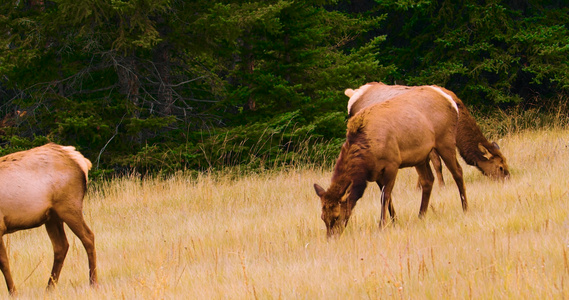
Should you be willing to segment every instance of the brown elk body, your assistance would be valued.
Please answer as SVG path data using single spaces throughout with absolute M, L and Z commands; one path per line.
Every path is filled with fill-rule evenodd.
M 48 144 L 43 146 L 7 155 L 0 158 L 0 236 L 20 230 L 32 228 L 44 225 L 51 240 L 54 252 L 54 260 L 48 287 L 53 286 L 58 280 L 69 245 L 64 230 L 63 222 L 67 225 L 81 241 L 87 253 L 89 265 L 89 278 L 92 285 L 97 284 L 96 263 L 96 255 L 94 243 L 94 235 L 83 219 L 82 204 L 88 180 L 88 171 L 92 166 L 90 161 L 70 146 L 66 147 L 54 144 Z M 3 240 L 0 238 L 0 268 L 4 275 L 8 290 L 12 295 L 15 291 L 15 285 L 10 271 L 6 249 Z
M 501 179 L 509 177 L 509 169 L 505 158 L 496 143 L 488 141 L 482 133 L 476 122 L 460 99 L 452 92 L 441 87 L 437 87 L 453 98 L 459 109 L 459 115 L 456 144 L 460 154 L 467 164 L 474 166 L 485 175 L 497 179 Z M 350 99 L 348 103 L 348 112 L 350 118 L 361 110 L 373 104 L 382 102 L 417 89 L 423 88 L 426 86 L 412 86 L 390 85 L 376 82 L 372 82 L 365 85 L 356 90 L 348 89 L 344 92 Z M 440 183 L 444 186 L 444 180 L 442 174 L 442 165 L 437 154 L 433 152 L 430 157 Z
M 326 190 L 317 184 L 313 185 L 317 194 L 321 199 L 322 207 L 322 218 L 326 224 L 328 236 L 340 234 L 345 227 L 356 203 L 363 195 L 368 182 L 376 182 L 382 191 L 382 208 L 379 227 L 385 227 L 388 208 L 392 219 L 396 219 L 391 200 L 391 195 L 398 169 L 408 167 L 416 167 L 422 189 L 422 198 L 419 214 L 420 218 L 426 213 L 434 179 L 432 172 L 428 164 L 428 156 L 433 149 L 437 151 L 449 169 L 458 187 L 463 210 L 467 210 L 467 200 L 461 169 L 456 157 L 456 131 L 458 116 L 458 109 L 455 102 L 439 89 L 435 87 L 422 87 L 415 90 L 400 94 L 387 101 L 368 106 L 349 119 L 346 141 L 343 145 L 335 167 L 330 187 Z

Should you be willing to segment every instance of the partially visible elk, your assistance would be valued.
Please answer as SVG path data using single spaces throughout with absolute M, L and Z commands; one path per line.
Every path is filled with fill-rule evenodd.
M 85 194 L 88 181 L 88 172 L 93 164 L 71 146 L 62 146 L 51 143 L 46 145 L 0 157 L 0 236 L 20 230 L 33 228 L 44 225 L 51 240 L 54 252 L 54 260 L 48 287 L 53 287 L 58 280 L 69 246 L 64 230 L 64 222 L 81 241 L 87 253 L 89 266 L 89 278 L 91 285 L 97 285 L 96 254 L 94 240 L 94 235 L 85 222 L 83 216 L 83 198 Z M 7 252 L 3 241 L 0 237 L 0 268 L 4 276 L 10 294 L 14 294 L 16 290 L 9 266 Z
M 508 178 L 510 174 L 506 159 L 495 142 L 489 142 L 482 133 L 476 122 L 460 99 L 452 92 L 441 87 L 433 86 L 439 88 L 451 97 L 456 102 L 459 109 L 459 114 L 456 144 L 460 154 L 467 164 L 474 166 L 487 176 L 496 179 Z M 361 110 L 373 104 L 382 102 L 412 91 L 426 87 L 427 86 L 411 86 L 391 85 L 375 82 L 371 82 L 355 90 L 351 89 L 347 89 L 345 93 L 350 99 L 348 103 L 348 112 L 350 118 Z M 432 152 L 430 157 L 441 185 L 444 185 L 441 162 L 436 152 Z
M 25 111 L 14 111 L 16 112 L 11 112 L 5 115 L 0 121 L 0 135 L 5 135 L 6 133 L 5 129 L 13 126 L 16 125 L 18 119 L 23 117 L 28 113 Z
M 336 163 L 330 186 L 327 191 L 316 183 L 314 186 L 316 193 L 320 198 L 322 206 L 322 218 L 325 223 L 329 237 L 341 234 L 345 228 L 356 202 L 362 197 L 368 182 L 376 182 L 382 191 L 382 207 L 380 221 L 381 229 L 387 225 L 387 209 L 394 221 L 395 213 L 391 200 L 391 195 L 398 169 L 408 167 L 415 167 L 418 173 L 422 189 L 422 196 L 419 217 L 423 217 L 427 210 L 434 179 L 428 160 L 429 154 L 434 148 L 448 167 L 458 187 L 463 210 L 466 211 L 468 207 L 462 171 L 456 157 L 456 134 L 459 110 L 456 102 L 439 87 L 425 86 L 403 93 L 383 102 L 367 106 L 348 120 L 346 140 Z

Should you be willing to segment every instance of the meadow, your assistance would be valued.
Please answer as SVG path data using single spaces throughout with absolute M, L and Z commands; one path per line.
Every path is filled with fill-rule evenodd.
M 327 240 L 325 227 L 320 217 L 320 202 L 313 189 L 314 182 L 328 187 L 332 172 L 331 167 L 297 167 L 242 176 L 220 173 L 191 176 L 180 174 L 163 179 L 122 178 L 91 184 L 84 202 L 86 221 L 95 233 L 100 285 L 95 289 L 89 287 L 86 254 L 79 240 L 66 228 L 71 246 L 57 287 L 48 293 L 45 289 L 52 263 L 52 246 L 43 228 L 18 232 L 4 237 L 7 244 L 12 271 L 21 299 L 341 299 L 569 299 L 569 129 L 554 128 L 506 134 L 498 142 L 510 165 L 511 179 L 504 182 L 492 181 L 462 162 L 470 210 L 462 213 L 456 185 L 445 169 L 446 186 L 435 185 L 426 217 L 419 220 L 420 191 L 416 189 L 417 173 L 412 169 L 400 170 L 394 190 L 394 204 L 399 220 L 384 230 L 379 230 L 380 194 L 376 184 L 370 184 L 355 208 L 346 230 L 340 238 Z M 5 285 L 0 285 L 0 295 L 8 296 Z

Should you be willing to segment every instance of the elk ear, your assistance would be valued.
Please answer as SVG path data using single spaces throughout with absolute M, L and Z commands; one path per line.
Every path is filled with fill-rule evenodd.
M 495 142 L 492 142 L 493 147 L 498 150 L 500 149 L 499 145 Z
M 356 92 L 352 89 L 348 89 L 350 88 L 346 89 L 344 93 L 346 96 L 351 98 L 354 94 Z
M 320 197 L 322 197 L 325 192 L 324 188 L 323 188 L 319 185 L 318 184 L 314 184 L 314 188 L 316 192 L 316 194 Z
M 492 154 L 490 153 L 486 147 L 484 147 L 480 142 L 478 145 L 479 150 L 482 152 L 483 157 L 487 159 L 488 161 L 491 157 L 492 159 Z
M 353 184 L 353 182 L 352 180 L 346 188 L 341 199 L 340 198 L 340 202 L 346 202 L 349 197 L 351 192 L 351 188 Z

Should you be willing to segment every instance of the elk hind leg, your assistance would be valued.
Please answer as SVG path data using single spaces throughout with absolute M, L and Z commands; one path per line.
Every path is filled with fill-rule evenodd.
M 415 167 L 417 172 L 419 176 L 419 180 L 422 190 L 422 196 L 420 209 L 419 216 L 421 218 L 425 215 L 428 208 L 431 193 L 434 181 L 434 177 L 431 169 L 429 164 L 429 160 L 426 160 L 425 162 Z
M 430 152 L 429 157 L 430 161 L 431 161 L 436 174 L 437 178 L 439 182 L 440 186 L 445 186 L 445 184 L 442 172 L 442 163 L 441 159 L 439 155 L 435 149 L 434 149 Z
M 89 269 L 89 280 L 91 285 L 96 286 L 97 284 L 96 256 L 96 254 L 94 237 L 93 233 L 84 221 L 82 213 L 80 209 L 75 211 L 70 212 L 61 215 L 62 220 L 64 221 L 73 232 L 81 241 L 86 251 L 88 257 Z
M 439 182 L 440 186 L 445 186 L 444 178 L 442 172 L 442 163 L 441 159 L 439 155 L 434 148 L 429 154 L 427 162 L 427 165 L 429 165 L 429 161 L 432 162 L 433 167 L 435 171 L 437 178 Z M 418 179 L 417 184 L 417 189 L 421 189 L 421 183 L 420 179 Z
M 465 212 L 468 210 L 468 205 L 466 195 L 465 186 L 463 178 L 463 172 L 461 167 L 456 157 L 456 151 L 454 147 L 446 149 L 445 148 L 441 149 L 437 149 L 442 159 L 452 175 L 458 188 L 461 200 L 462 207 Z
M 48 288 L 54 287 L 58 280 L 61 272 L 64 261 L 68 252 L 69 244 L 67 239 L 65 233 L 62 220 L 58 216 L 53 216 L 45 225 L 48 234 L 52 243 L 54 254 L 54 258 L 53 265 L 50 278 L 48 282 Z

